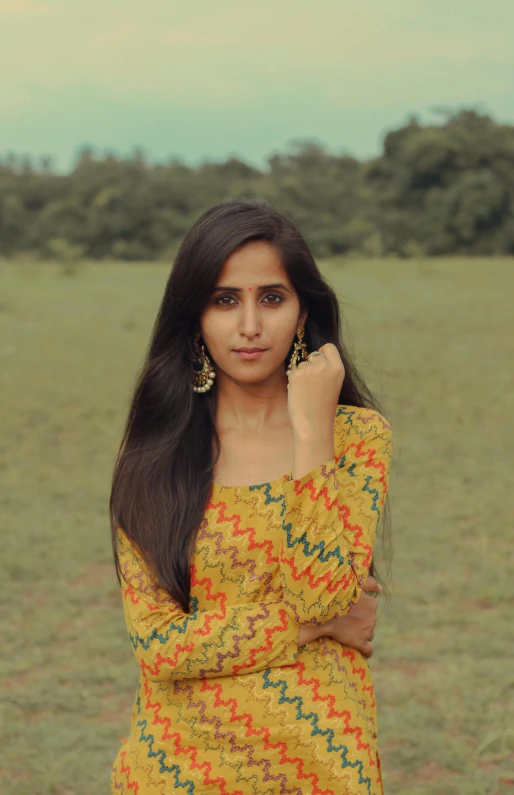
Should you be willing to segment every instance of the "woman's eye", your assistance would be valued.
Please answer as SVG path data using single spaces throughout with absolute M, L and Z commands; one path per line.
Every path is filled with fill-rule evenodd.
M 234 296 L 228 295 L 222 295 L 216 299 L 215 304 L 223 306 L 227 306 L 231 305 Z M 275 299 L 270 301 L 266 300 L 267 303 L 275 304 L 279 304 L 283 301 L 283 297 L 279 294 L 269 293 L 264 296 L 265 299 Z
M 229 295 L 223 295 L 216 299 L 215 303 L 224 306 L 229 305 L 229 304 L 224 302 L 224 299 L 230 299 L 233 297 Z

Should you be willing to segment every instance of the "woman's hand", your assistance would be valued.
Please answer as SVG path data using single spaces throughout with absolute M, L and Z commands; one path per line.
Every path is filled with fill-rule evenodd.
M 378 600 L 368 594 L 373 593 L 378 593 L 383 589 L 374 577 L 368 576 L 362 592 L 357 602 L 347 614 L 336 618 L 324 625 L 326 630 L 323 634 L 329 635 L 343 644 L 359 651 L 367 658 L 371 657 L 373 653 L 371 642 L 374 636 L 374 630 L 377 618 Z
M 367 579 L 360 597 L 349 613 L 322 624 L 316 625 L 300 625 L 299 631 L 298 646 L 301 646 L 318 638 L 324 636 L 332 637 L 345 645 L 360 651 L 367 657 L 371 657 L 373 652 L 371 642 L 374 636 L 374 628 L 376 623 L 377 599 L 367 594 L 380 592 L 383 588 L 371 574 Z
M 324 356 L 317 356 L 308 362 L 302 362 L 290 372 L 288 384 L 288 410 L 294 434 L 297 439 L 327 437 L 331 439 L 333 434 L 333 424 L 339 397 L 345 374 L 345 369 L 338 350 L 334 344 L 328 343 L 318 349 Z

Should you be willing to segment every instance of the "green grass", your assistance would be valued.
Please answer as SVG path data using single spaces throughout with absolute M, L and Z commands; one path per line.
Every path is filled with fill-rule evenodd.
M 392 261 L 325 263 L 327 276 L 340 295 L 356 360 L 393 423 L 395 443 L 390 495 L 394 551 L 391 599 L 381 605 L 372 667 L 377 693 L 380 734 L 387 795 L 502 795 L 514 787 L 514 597 L 512 452 L 514 444 L 514 336 L 512 324 L 513 260 Z M 0 791 L 6 795 L 89 795 L 109 792 L 109 769 L 128 727 L 138 670 L 126 634 L 111 556 L 107 512 L 111 471 L 137 369 L 142 360 L 168 272 L 163 265 L 88 264 L 68 276 L 58 266 L 0 263 L 0 524 L 1 534 Z

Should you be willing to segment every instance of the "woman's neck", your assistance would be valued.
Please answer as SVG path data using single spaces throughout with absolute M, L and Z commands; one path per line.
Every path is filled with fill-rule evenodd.
M 234 431 L 247 431 L 256 432 L 276 426 L 283 426 L 289 423 L 287 383 L 287 377 L 285 373 L 278 373 L 265 381 L 257 384 L 242 384 L 224 376 L 220 373 L 216 380 L 217 399 L 216 420 L 216 426 L 219 434 Z

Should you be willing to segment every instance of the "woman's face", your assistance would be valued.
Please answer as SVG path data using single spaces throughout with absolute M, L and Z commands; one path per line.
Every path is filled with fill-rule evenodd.
M 200 318 L 201 335 L 210 353 L 218 375 L 220 371 L 239 382 L 250 383 L 262 383 L 276 372 L 284 373 L 284 361 L 292 344 L 298 326 L 304 324 L 307 312 L 301 313 L 299 299 L 275 249 L 264 241 L 250 241 L 229 256 L 220 272 L 210 299 Z M 259 348 L 264 351 L 252 357 L 243 353 L 243 349 Z

